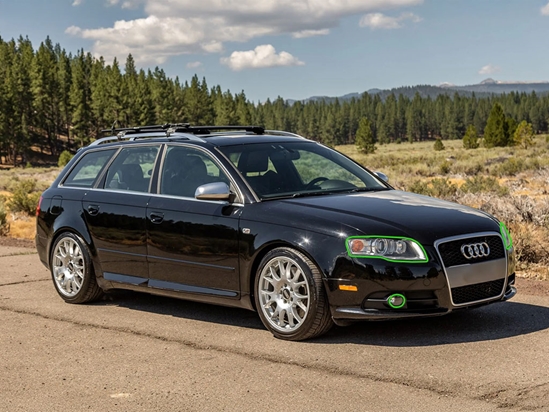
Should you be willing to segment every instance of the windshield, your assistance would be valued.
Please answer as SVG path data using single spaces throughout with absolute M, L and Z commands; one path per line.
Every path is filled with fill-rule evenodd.
M 219 148 L 230 160 L 234 164 L 251 187 L 261 199 L 265 199 L 319 195 L 347 192 L 389 190 L 380 180 L 352 161 L 339 153 L 316 143 L 306 142 L 274 143 L 267 143 L 227 146 Z

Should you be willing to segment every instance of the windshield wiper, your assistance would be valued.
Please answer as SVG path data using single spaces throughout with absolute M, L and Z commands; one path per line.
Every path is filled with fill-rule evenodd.
M 378 187 L 372 188 L 366 187 L 363 187 L 359 188 L 354 188 L 347 191 L 348 192 L 352 193 L 361 192 L 369 192 L 380 191 L 391 190 L 390 188 L 384 187 Z

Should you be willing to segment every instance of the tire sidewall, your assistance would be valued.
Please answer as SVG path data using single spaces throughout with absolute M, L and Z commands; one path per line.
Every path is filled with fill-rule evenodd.
M 319 289 L 314 279 L 311 269 L 307 263 L 302 259 L 300 255 L 289 248 L 277 248 L 268 252 L 261 261 L 256 274 L 254 284 L 254 298 L 257 311 L 265 327 L 277 338 L 287 340 L 301 340 L 307 335 L 312 326 L 315 321 L 316 314 L 318 309 Z M 259 289 L 260 275 L 267 263 L 276 257 L 282 257 L 288 257 L 298 263 L 308 284 L 309 290 L 309 309 L 305 320 L 296 330 L 286 333 L 271 327 L 263 312 L 259 298 Z
M 94 276 L 89 249 L 83 240 L 78 236 L 70 232 L 65 232 L 59 236 L 54 243 L 50 253 L 50 272 L 54 286 L 57 292 L 63 300 L 69 303 L 80 303 L 85 301 L 85 297 L 92 281 L 92 276 Z M 85 268 L 83 273 L 84 279 L 81 287 L 77 294 L 71 297 L 65 295 L 60 291 L 55 279 L 53 263 L 54 261 L 54 254 L 58 244 L 66 238 L 70 238 L 76 242 L 80 248 L 83 257 Z

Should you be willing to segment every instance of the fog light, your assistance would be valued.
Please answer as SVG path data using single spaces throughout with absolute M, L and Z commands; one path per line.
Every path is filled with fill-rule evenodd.
M 389 306 L 394 309 L 399 309 L 403 307 L 406 303 L 406 299 L 404 295 L 397 293 L 389 296 L 386 301 Z

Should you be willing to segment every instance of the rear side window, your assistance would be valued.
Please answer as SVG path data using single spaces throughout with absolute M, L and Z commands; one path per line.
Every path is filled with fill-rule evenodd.
M 85 154 L 71 171 L 63 183 L 64 186 L 75 187 L 81 187 L 88 188 L 92 187 L 103 168 L 116 151 L 116 149 L 109 150 L 96 151 Z
M 153 169 L 159 150 L 159 145 L 153 146 L 141 146 L 122 149 L 110 166 L 107 174 L 104 189 L 124 190 L 142 192 L 148 192 Z

